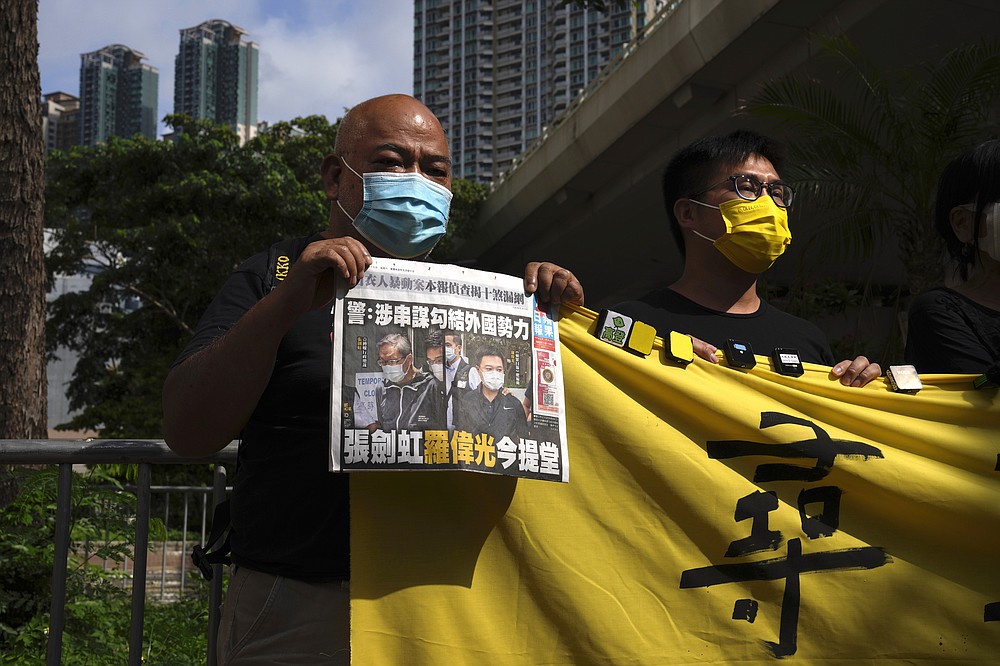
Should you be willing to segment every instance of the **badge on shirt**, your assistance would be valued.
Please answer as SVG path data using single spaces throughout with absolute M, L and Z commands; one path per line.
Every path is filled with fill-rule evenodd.
M 599 316 L 595 335 L 600 339 L 611 344 L 641 356 L 647 356 L 651 353 L 656 331 L 654 327 L 612 310 L 603 310 Z

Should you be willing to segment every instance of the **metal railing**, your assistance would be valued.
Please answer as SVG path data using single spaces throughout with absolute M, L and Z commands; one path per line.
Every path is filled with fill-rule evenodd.
M 161 601 L 172 599 L 173 580 L 168 580 L 168 576 L 177 575 L 176 583 L 177 591 L 181 596 L 185 593 L 187 576 L 189 547 L 195 543 L 205 544 L 211 517 L 209 509 L 214 509 L 214 488 L 210 486 L 155 485 L 150 487 L 151 503 L 155 506 L 158 497 L 162 503 L 162 514 L 160 518 L 165 534 L 169 535 L 179 517 L 180 539 L 165 537 L 157 546 L 149 549 L 151 555 L 158 551 L 159 562 L 158 589 L 151 592 L 150 575 L 157 576 L 157 566 L 147 564 L 146 594 L 148 599 L 154 592 Z M 106 552 L 102 557 L 91 553 L 89 540 L 83 543 L 83 560 L 91 564 L 97 557 L 104 571 L 114 571 L 122 574 L 120 580 L 122 588 L 131 589 L 131 583 L 136 575 L 133 565 L 130 575 L 129 558 L 126 554 L 121 562 L 111 559 Z M 97 485 L 94 490 L 116 490 L 137 496 L 138 488 L 134 485 L 126 484 L 121 486 Z M 172 496 L 180 495 L 180 508 L 176 508 L 171 501 Z M 192 498 L 194 498 L 195 510 L 201 514 L 192 516 Z M 104 547 L 109 546 L 110 538 L 106 532 Z M 188 539 L 193 534 L 201 535 L 197 541 Z M 177 554 L 181 555 L 177 563 L 172 561 Z M 232 488 L 227 486 L 227 494 Z
M 224 500 L 226 491 L 226 466 L 235 467 L 237 446 L 234 442 L 213 455 L 200 458 L 184 458 L 172 452 L 162 440 L 0 440 L 0 465 L 59 465 L 52 581 L 52 596 L 46 658 L 46 664 L 53 666 L 61 663 L 63 634 L 65 629 L 67 568 L 70 545 L 71 499 L 74 464 L 137 464 L 135 539 L 128 664 L 138 666 L 142 661 L 143 634 L 145 614 L 146 579 L 151 497 L 153 490 L 150 482 L 152 465 L 173 464 L 215 464 L 212 507 Z M 222 565 L 213 565 L 214 574 L 210 585 L 207 664 L 215 664 L 215 647 L 222 593 Z

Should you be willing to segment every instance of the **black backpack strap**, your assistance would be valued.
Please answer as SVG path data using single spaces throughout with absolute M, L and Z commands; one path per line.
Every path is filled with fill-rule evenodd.
M 268 253 L 267 274 L 265 278 L 264 289 L 267 294 L 284 280 L 294 262 L 309 243 L 311 237 L 298 237 L 277 242 L 270 247 Z
M 230 511 L 230 500 L 227 499 L 217 505 L 214 510 L 211 531 L 205 547 L 199 544 L 194 546 L 192 550 L 192 561 L 200 570 L 206 580 L 211 580 L 213 576 L 212 564 L 231 564 L 230 549 L 231 518 Z
M 230 499 L 216 505 L 213 515 L 211 532 L 206 546 L 195 545 L 192 550 L 192 560 L 207 581 L 213 578 L 212 564 L 231 564 L 230 547 L 231 520 Z M 286 277 L 294 262 L 309 243 L 311 237 L 299 237 L 280 241 L 272 245 L 268 251 L 267 272 L 264 278 L 264 293 L 269 293 Z

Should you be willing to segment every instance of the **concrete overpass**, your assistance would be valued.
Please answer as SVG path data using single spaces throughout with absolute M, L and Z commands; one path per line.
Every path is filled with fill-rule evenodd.
M 482 269 L 519 274 L 527 261 L 545 259 L 570 267 L 586 286 L 588 307 L 598 309 L 666 284 L 679 272 L 680 258 L 669 232 L 660 193 L 660 177 L 673 152 L 700 136 L 746 126 L 771 131 L 757 119 L 733 117 L 741 102 L 753 95 L 764 80 L 805 67 L 814 72 L 830 65 L 818 61 L 808 35 L 844 33 L 879 65 L 915 64 L 937 57 L 957 45 L 1000 36 L 1000 3 L 995 0 L 681 0 L 673 10 L 665 11 L 610 75 L 586 93 L 505 176 L 482 206 L 477 231 L 457 249 L 460 256 Z M 792 215 L 794 240 L 791 252 L 772 271 L 780 278 L 792 274 L 810 229 L 809 221 Z M 901 279 L 901 268 L 882 261 L 883 280 Z M 868 270 L 863 265 L 847 270 Z

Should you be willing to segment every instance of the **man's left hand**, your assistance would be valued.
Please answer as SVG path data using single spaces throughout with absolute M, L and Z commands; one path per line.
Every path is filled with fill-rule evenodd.
M 529 294 L 535 294 L 540 302 L 553 304 L 568 303 L 584 306 L 584 289 L 572 272 L 555 264 L 544 262 L 529 262 L 525 268 L 524 283 L 525 292 Z
M 864 356 L 859 356 L 853 360 L 844 360 L 832 367 L 831 372 L 831 378 L 839 378 L 841 383 L 846 386 L 861 387 L 880 376 L 882 372 L 879 364 L 871 362 Z

